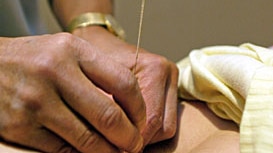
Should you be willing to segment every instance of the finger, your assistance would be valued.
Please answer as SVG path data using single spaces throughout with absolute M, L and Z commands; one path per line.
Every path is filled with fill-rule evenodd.
M 65 71 L 67 77 L 62 77 L 62 79 L 56 79 L 61 81 L 56 82 L 62 96 L 71 108 L 79 114 L 84 118 L 98 131 L 109 141 L 116 146 L 124 149 L 130 152 L 137 152 L 141 149 L 143 144 L 141 135 L 135 126 L 131 122 L 126 115 L 118 105 L 112 100 L 103 93 L 96 88 L 85 76 L 80 69 L 76 67 L 71 66 Z M 64 128 L 63 126 L 58 129 Z M 81 127 L 81 131 L 83 130 Z
M 127 68 L 117 63 L 100 53 L 96 53 L 96 57 L 95 60 L 90 61 L 90 59 L 86 59 L 86 57 L 90 57 L 91 52 L 87 49 L 85 52 L 86 55 L 81 57 L 79 62 L 81 67 L 84 72 L 94 83 L 105 91 L 113 95 L 113 96 L 129 117 L 134 124 L 140 129 L 144 128 L 146 117 L 145 119 L 146 114 L 145 105 L 137 80 L 132 72 Z
M 178 105 L 177 94 L 177 86 L 178 72 L 177 68 L 173 65 L 171 67 L 172 70 L 168 80 L 169 84 L 167 87 L 167 94 L 165 111 L 164 116 L 163 125 L 161 129 L 157 132 L 150 142 L 150 143 L 154 143 L 167 139 L 171 138 L 175 135 L 177 126 L 177 109 Z
M 118 152 L 117 148 L 114 147 L 107 141 L 95 131 L 89 128 L 66 107 L 59 101 L 58 101 L 52 103 L 55 103 L 54 108 L 50 107 L 46 107 L 50 109 L 43 110 L 40 114 L 39 118 L 42 122 L 43 125 L 48 129 L 57 134 L 57 135 L 65 140 L 74 147 L 81 152 L 100 152 L 111 153 Z M 58 144 L 57 148 L 64 149 Z M 52 149 L 52 145 L 51 148 L 49 149 Z M 55 152 L 54 149 L 53 152 Z
M 27 146 L 28 147 L 32 149 L 38 150 L 44 152 L 56 152 L 54 153 L 61 152 L 65 152 L 78 153 L 78 151 L 74 149 L 71 145 L 68 144 L 63 140 L 44 128 L 41 128 L 37 129 L 33 129 L 28 131 L 22 135 L 16 137 L 20 140 L 19 145 Z
M 166 74 L 168 73 L 163 73 L 159 71 L 158 72 L 154 71 L 153 72 L 149 77 L 153 78 L 148 81 L 150 82 L 146 82 L 145 87 L 141 87 L 143 88 L 144 97 L 146 102 L 147 116 L 146 126 L 143 132 L 142 133 L 143 136 L 145 141 L 144 144 L 147 145 L 161 127 L 162 127 L 164 115 L 165 105 L 165 99 L 166 97 L 165 88 L 167 81 L 166 82 L 167 77 Z M 159 79 L 161 83 L 156 82 L 155 80 L 159 81 Z

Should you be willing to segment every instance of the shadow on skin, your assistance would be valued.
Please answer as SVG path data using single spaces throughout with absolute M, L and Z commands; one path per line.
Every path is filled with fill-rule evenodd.
M 177 132 L 174 138 L 165 141 L 150 145 L 145 148 L 144 153 L 200 153 L 235 153 L 239 152 L 239 130 L 238 126 L 234 123 L 230 121 L 219 118 L 215 114 L 210 111 L 204 102 L 190 101 L 182 101 L 178 105 L 178 125 Z

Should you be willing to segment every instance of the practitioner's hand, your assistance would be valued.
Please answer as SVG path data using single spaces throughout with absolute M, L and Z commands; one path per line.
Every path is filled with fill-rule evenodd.
M 175 64 L 167 60 L 163 57 L 147 52 L 142 49 L 139 54 L 139 57 L 136 70 L 136 76 L 138 80 L 146 105 L 147 113 L 147 120 L 145 128 L 142 132 L 145 139 L 145 144 L 149 143 L 153 143 L 162 140 L 170 138 L 174 135 L 176 131 L 177 122 L 177 82 L 178 72 Z M 72 33 L 77 35 L 87 40 L 91 43 L 96 45 L 102 51 L 111 58 L 132 70 L 134 66 L 135 62 L 135 57 L 136 47 L 128 44 L 125 42 L 119 39 L 101 27 L 96 27 L 92 26 L 94 27 L 89 27 L 77 29 Z
M 0 137 L 9 142 L 37 149 L 43 152 L 87 152 L 85 153 L 96 152 L 111 153 L 120 151 L 117 148 L 121 148 L 129 152 L 138 152 L 142 148 L 143 142 L 142 137 L 138 129 L 144 126 L 145 122 L 145 106 L 141 92 L 135 77 L 128 68 L 104 55 L 89 43 L 70 34 L 57 34 L 55 35 L 48 35 L 31 37 L 13 38 L 0 38 Z M 113 95 L 115 101 L 105 93 Z

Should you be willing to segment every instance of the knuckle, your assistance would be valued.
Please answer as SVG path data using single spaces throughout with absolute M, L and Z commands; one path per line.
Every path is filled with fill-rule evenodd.
M 99 141 L 99 137 L 94 133 L 87 130 L 77 139 L 78 146 L 77 149 L 84 152 L 87 152 L 95 148 L 96 148 L 97 145 Z
M 113 129 L 117 128 L 119 125 L 123 115 L 121 110 L 117 107 L 113 106 L 115 107 L 108 107 L 105 111 L 101 112 L 100 116 L 98 118 L 99 128 L 107 129 L 107 130 L 111 131 Z
M 23 58 L 17 61 L 18 62 L 23 66 L 27 67 L 29 71 L 35 74 L 40 74 L 44 72 L 46 74 L 54 72 L 56 72 L 56 67 L 59 66 L 65 66 L 64 62 L 67 63 L 67 57 L 73 55 L 73 51 L 75 50 L 75 46 L 73 42 L 74 42 L 79 39 L 77 38 L 71 34 L 67 33 L 57 33 L 59 34 L 50 35 L 45 38 L 47 38 L 46 40 L 42 39 L 41 40 L 37 40 L 36 45 L 32 46 L 28 46 L 30 50 L 34 49 L 38 51 L 38 52 L 33 53 L 35 54 L 30 56 L 26 54 L 26 58 Z M 23 60 L 27 58 L 29 60 Z
M 149 60 L 150 61 L 149 66 L 150 64 L 152 68 L 157 70 L 166 71 L 167 71 L 169 65 L 169 61 L 164 57 L 160 56 L 155 56 L 155 57 Z
M 59 45 L 65 47 L 70 46 L 71 42 L 73 42 L 75 40 L 75 36 L 73 36 L 73 35 L 69 33 L 63 32 L 64 33 L 59 33 L 54 35 L 55 40 L 54 38 L 53 41 Z
M 34 72 L 35 73 L 40 76 L 50 76 L 57 73 L 58 71 L 58 66 L 62 65 L 62 58 L 59 57 L 64 57 L 58 54 L 60 53 L 54 52 L 49 52 L 48 54 L 41 57 L 38 57 L 35 64 L 36 64 L 36 66 Z
M 73 53 L 74 55 L 74 51 L 77 50 L 77 47 L 82 44 L 83 41 L 75 36 L 69 33 L 58 33 L 60 34 L 56 34 L 55 38 L 56 40 L 55 39 L 55 44 L 57 44 L 58 48 L 59 46 L 57 53 L 65 54 L 69 53 Z
M 55 52 L 54 54 L 50 54 L 49 56 L 45 56 L 45 57 L 39 59 L 39 61 L 38 65 L 41 70 L 51 71 L 54 70 L 56 61 L 60 61 L 59 60 L 58 56 L 57 58 L 58 54 L 57 56 Z
M 41 75 L 51 76 L 60 73 L 67 64 L 72 59 L 75 57 L 73 52 L 75 47 L 73 45 L 76 40 L 75 36 L 71 36 L 73 35 L 66 33 L 62 33 L 60 34 L 55 34 L 52 40 L 55 44 L 54 47 L 44 52 L 38 56 L 36 57 L 35 62 L 36 67 L 35 72 L 39 72 L 37 73 Z
M 63 55 L 65 56 L 69 55 L 72 56 L 78 60 L 79 60 L 86 61 L 84 60 L 90 61 L 94 60 L 96 57 L 96 49 L 92 48 L 94 47 L 82 39 L 80 39 L 72 34 L 68 33 L 58 33 L 56 37 L 56 45 L 60 47 L 58 51 L 59 52 L 67 55 Z M 91 50 L 92 50 L 92 54 L 89 54 Z M 64 57 L 63 59 L 65 59 Z
M 147 123 L 147 124 L 150 130 L 155 130 L 155 129 L 157 130 L 161 128 L 163 124 L 162 114 L 161 116 L 159 113 L 155 113 L 157 114 L 154 114 L 149 117 L 148 116 Z

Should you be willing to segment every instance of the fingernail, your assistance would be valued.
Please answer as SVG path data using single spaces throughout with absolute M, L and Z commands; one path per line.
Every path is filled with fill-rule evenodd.
M 143 148 L 144 141 L 142 136 L 140 136 L 140 139 L 139 137 L 138 141 L 136 145 L 132 150 L 133 152 L 131 153 L 137 153 L 141 152 L 141 151 Z

